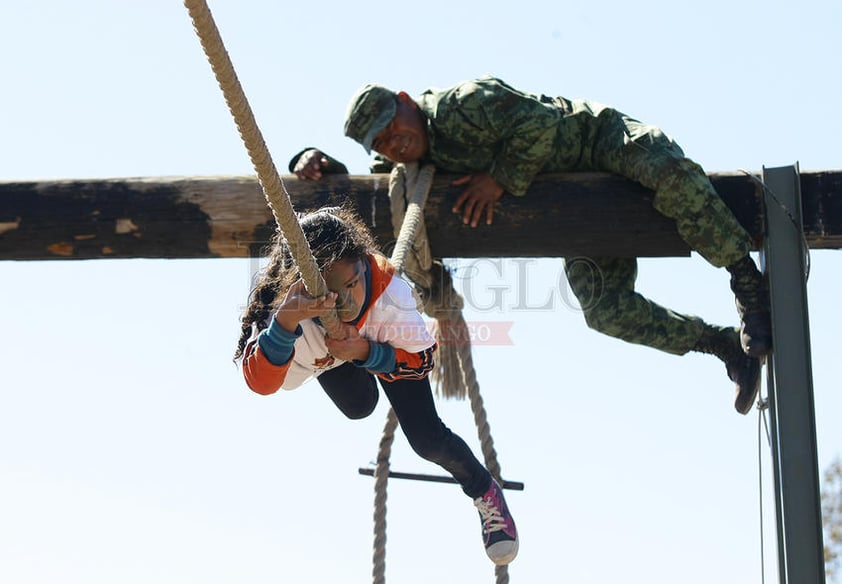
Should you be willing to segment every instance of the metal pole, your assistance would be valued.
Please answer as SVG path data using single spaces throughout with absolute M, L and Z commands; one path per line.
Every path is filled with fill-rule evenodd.
M 778 535 L 780 584 L 825 584 L 820 495 L 806 287 L 806 254 L 808 250 L 803 234 L 801 212 L 800 180 L 797 165 L 784 167 L 763 169 L 767 231 L 764 248 L 765 270 L 769 277 L 774 350 L 770 360 L 769 390 L 772 413 L 772 430 Z
M 459 484 L 453 477 L 449 476 L 432 475 L 426 474 L 389 471 L 387 477 L 392 478 L 416 480 L 430 482 L 434 482 L 455 484 Z M 520 482 L 503 480 L 500 484 L 501 488 L 520 491 L 524 490 L 524 483 Z M 374 468 L 359 468 L 358 471 L 360 475 L 374 476 Z

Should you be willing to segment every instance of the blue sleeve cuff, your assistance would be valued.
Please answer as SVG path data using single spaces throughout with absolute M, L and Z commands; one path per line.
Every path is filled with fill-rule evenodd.
M 364 361 L 355 360 L 354 364 L 367 370 L 373 373 L 390 373 L 395 370 L 396 362 L 395 349 L 391 345 L 374 342 L 369 342 L 370 352 L 368 358 Z
M 258 345 L 267 359 L 274 365 L 283 365 L 289 361 L 293 353 L 294 342 L 303 334 L 302 327 L 298 325 L 295 332 L 289 332 L 280 325 L 275 318 L 272 318 L 269 327 L 261 332 L 258 338 Z

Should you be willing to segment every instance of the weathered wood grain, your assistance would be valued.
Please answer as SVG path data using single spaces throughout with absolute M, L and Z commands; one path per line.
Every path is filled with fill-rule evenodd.
M 16 182 L 0 182 L 0 260 L 50 260 L 54 259 L 246 257 L 260 253 L 276 227 L 256 179 L 248 176 L 210 176 Z M 525 197 L 505 195 L 497 207 L 493 226 L 466 227 L 450 209 L 459 189 L 448 186 L 452 177 L 438 176 L 435 181 L 424 213 L 434 255 L 441 257 L 678 256 L 690 253 L 671 222 L 651 208 L 652 192 L 622 178 L 600 173 L 574 173 L 538 176 Z M 333 175 L 318 183 L 283 177 L 295 208 L 302 211 L 325 205 L 348 204 L 358 210 L 385 248 L 393 239 L 387 191 L 388 175 Z M 803 224 L 811 248 L 842 248 L 842 171 L 801 173 Z M 710 174 L 715 188 L 758 244 L 763 234 L 762 196 L 757 181 L 742 173 Z

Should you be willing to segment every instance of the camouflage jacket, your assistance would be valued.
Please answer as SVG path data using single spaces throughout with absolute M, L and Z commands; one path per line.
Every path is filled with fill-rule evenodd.
M 630 118 L 597 102 L 531 94 L 519 91 L 497 78 L 484 77 L 444 89 L 429 89 L 414 99 L 426 118 L 430 148 L 425 162 L 432 162 L 440 172 L 458 174 L 488 172 L 512 195 L 523 196 L 536 174 L 579 170 L 600 170 L 593 157 L 595 148 L 606 148 L 604 136 L 618 133 L 605 131 L 608 124 L 614 126 Z M 378 155 L 371 164 L 371 172 L 390 172 L 391 162 Z M 326 173 L 341 172 L 344 166 L 327 156 L 335 170 L 325 169 Z M 291 172 L 300 153 L 288 164 Z
M 538 173 L 595 169 L 592 160 L 592 151 L 603 119 L 616 120 L 616 115 L 599 115 L 619 113 L 596 102 L 535 95 L 518 91 L 497 78 L 485 77 L 442 90 L 429 89 L 415 100 L 427 118 L 430 146 L 428 158 L 440 171 L 454 173 L 488 172 L 511 194 L 522 196 Z

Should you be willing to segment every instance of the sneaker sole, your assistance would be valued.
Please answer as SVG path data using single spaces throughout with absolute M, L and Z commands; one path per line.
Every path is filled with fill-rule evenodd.
M 496 543 L 486 550 L 489 557 L 495 565 L 501 566 L 503 565 L 507 565 L 513 561 L 517 556 L 519 549 L 519 539 L 515 539 L 513 549 L 505 555 L 500 557 L 496 557 L 492 556 L 490 552 L 494 549 L 494 545 L 500 545 Z

